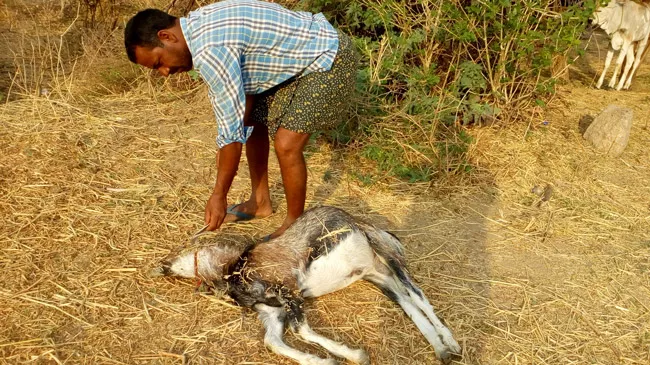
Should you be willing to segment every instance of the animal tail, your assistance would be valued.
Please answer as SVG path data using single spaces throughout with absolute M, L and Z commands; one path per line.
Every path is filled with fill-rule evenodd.
M 435 350 L 437 356 L 445 362 L 450 361 L 453 356 L 461 353 L 461 348 L 453 337 L 450 330 L 444 325 L 436 315 L 432 306 L 419 287 L 414 283 L 407 269 L 403 246 L 397 237 L 390 233 L 367 225 L 364 230 L 369 243 L 376 255 L 375 271 L 364 278 L 379 287 L 385 295 L 401 306 Z

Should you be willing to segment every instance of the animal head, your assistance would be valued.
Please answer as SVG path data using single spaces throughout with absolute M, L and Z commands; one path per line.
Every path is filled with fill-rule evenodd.
M 173 276 L 185 278 L 200 278 L 204 280 L 222 280 L 223 272 L 224 267 L 232 263 L 239 258 L 243 250 L 239 245 L 224 243 L 221 244 L 213 244 L 209 246 L 191 246 L 169 254 L 155 267 L 150 272 L 150 276 Z
M 623 7 L 626 1 L 627 0 L 611 0 L 607 5 L 599 8 L 595 11 L 591 18 L 593 24 L 601 28 L 609 35 L 610 35 L 619 30 L 621 26 L 623 13 Z
M 168 255 L 158 263 L 159 264 L 150 271 L 150 276 L 154 277 L 161 276 L 176 276 L 186 278 L 195 278 L 195 269 L 198 263 L 195 263 L 194 258 L 196 257 L 198 262 L 198 253 L 201 248 L 199 247 L 190 247 L 179 251 L 173 252 Z

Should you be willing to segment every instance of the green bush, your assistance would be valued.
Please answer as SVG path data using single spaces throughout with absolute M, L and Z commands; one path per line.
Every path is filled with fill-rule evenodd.
M 411 181 L 427 181 L 438 171 L 465 172 L 472 170 L 468 162 L 468 145 L 473 141 L 463 129 L 469 125 L 492 121 L 496 118 L 507 121 L 531 105 L 544 105 L 555 90 L 558 74 L 553 68 L 554 61 L 577 49 L 579 38 L 596 6 L 598 0 L 586 0 L 563 8 L 554 0 L 416 0 L 302 0 L 298 7 L 314 12 L 323 12 L 336 26 L 354 37 L 362 58 L 358 87 L 361 96 L 352 139 L 361 140 L 364 146 L 362 156 L 375 162 L 380 170 Z
M 360 146 L 360 158 L 374 162 L 379 172 L 412 181 L 428 181 L 437 173 L 462 173 L 472 171 L 469 154 L 472 138 L 465 128 L 497 120 L 505 122 L 514 120 L 531 106 L 544 107 L 554 92 L 559 74 L 553 66 L 573 51 L 579 51 L 580 37 L 599 0 L 563 1 L 574 5 L 561 7 L 557 0 L 280 0 L 286 7 L 324 13 L 338 28 L 353 36 L 362 59 L 362 66 L 358 74 L 359 101 L 349 123 L 327 134 L 332 141 Z M 100 20 L 113 27 L 114 14 L 124 14 L 130 3 L 120 0 L 80 1 L 85 18 L 92 24 Z M 175 1 L 174 13 L 179 15 L 211 1 Z M 190 86 L 194 75 L 187 78 Z

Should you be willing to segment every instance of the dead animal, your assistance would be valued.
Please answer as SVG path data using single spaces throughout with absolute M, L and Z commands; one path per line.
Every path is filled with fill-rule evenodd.
M 285 324 L 306 341 L 318 344 L 334 355 L 361 364 L 369 364 L 369 359 L 365 351 L 348 347 L 314 332 L 308 324 L 303 311 L 303 298 L 316 297 L 342 289 L 361 279 L 374 283 L 383 293 L 402 307 L 434 349 L 438 358 L 446 362 L 462 351 L 450 330 L 440 321 L 426 297 L 413 281 L 408 273 L 402 245 L 396 236 L 357 219 L 340 209 L 332 207 L 319 207 L 307 211 L 280 237 L 248 247 L 243 251 L 234 244 L 220 244 L 190 249 L 165 259 L 151 274 L 197 278 L 229 295 L 240 305 L 256 311 L 265 328 L 264 344 L 273 352 L 290 358 L 302 364 L 336 364 L 332 358 L 325 359 L 290 348 L 283 340 Z

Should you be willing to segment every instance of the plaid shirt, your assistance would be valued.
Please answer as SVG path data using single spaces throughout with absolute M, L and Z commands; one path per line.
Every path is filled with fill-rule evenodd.
M 217 146 L 221 147 L 234 142 L 245 142 L 252 131 L 252 127 L 244 127 L 245 95 L 261 93 L 293 77 L 330 69 L 338 49 L 338 34 L 322 14 L 290 11 L 277 4 L 253 0 L 228 0 L 209 5 L 192 12 L 185 18 L 180 19 L 181 28 L 191 53 L 194 67 L 209 86 L 209 96 L 216 116 L 218 128 Z

